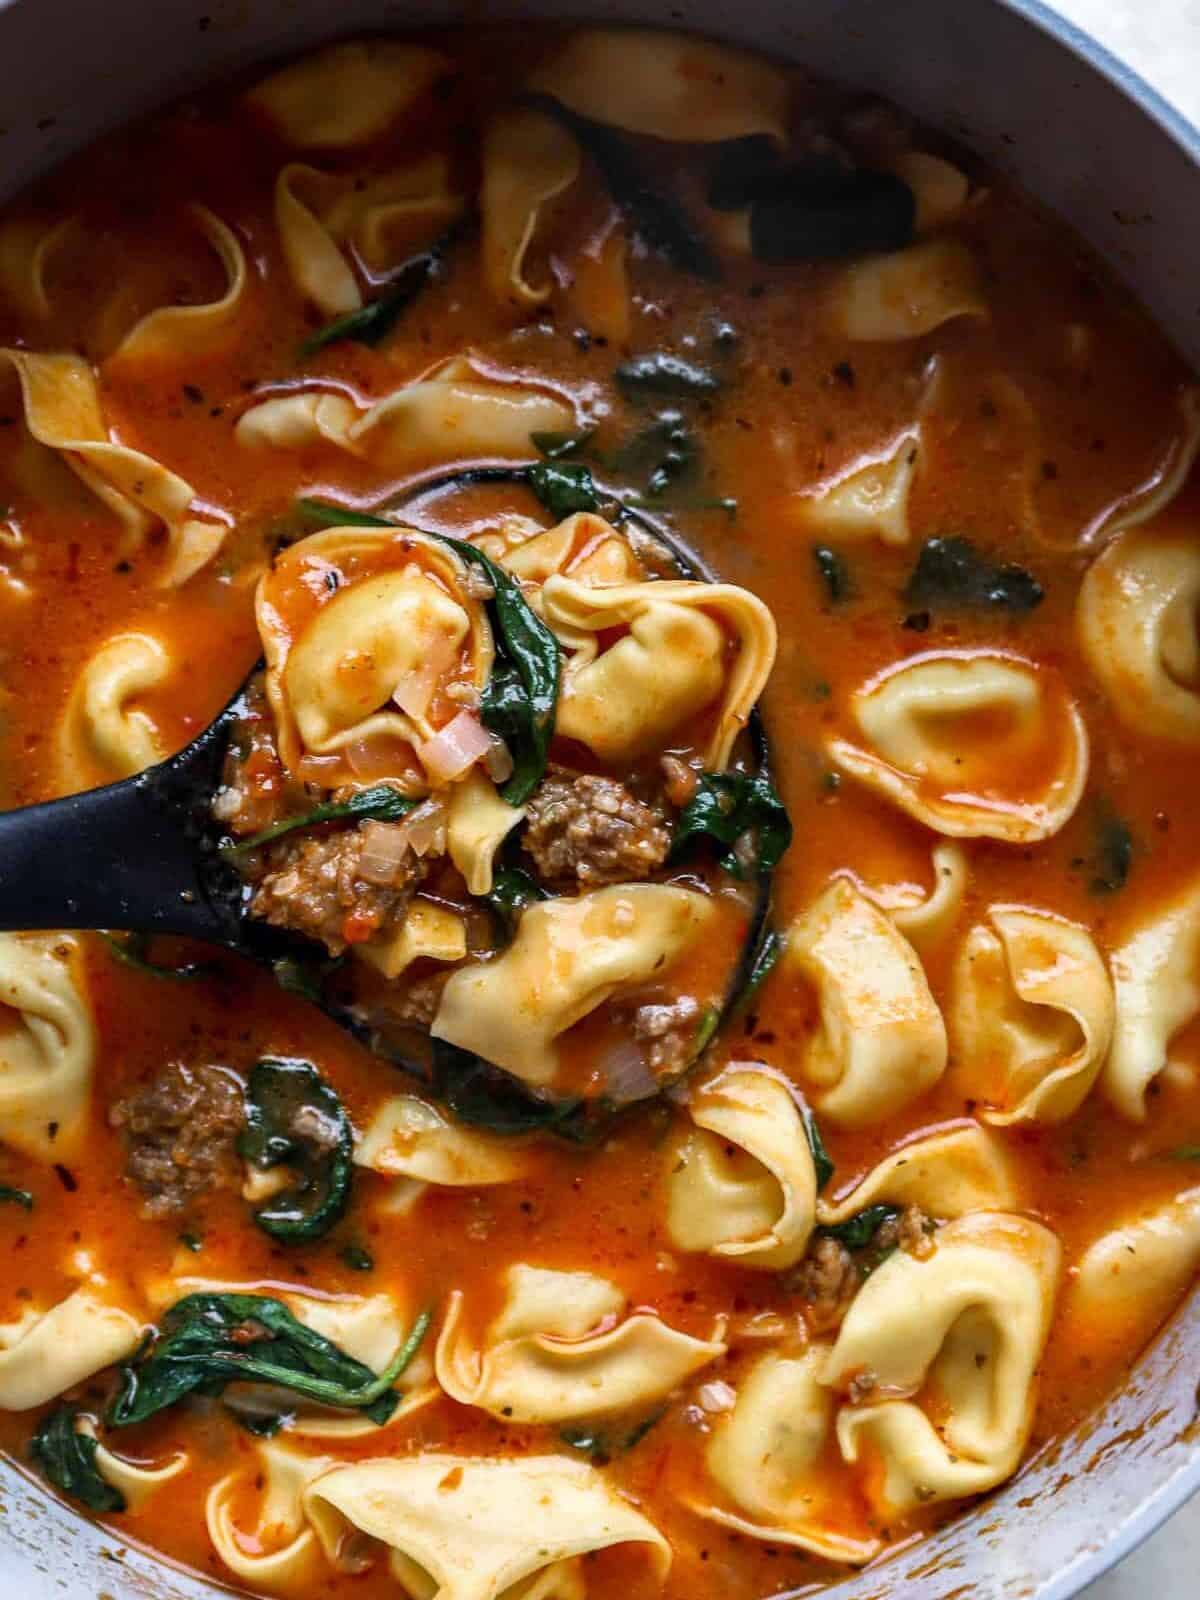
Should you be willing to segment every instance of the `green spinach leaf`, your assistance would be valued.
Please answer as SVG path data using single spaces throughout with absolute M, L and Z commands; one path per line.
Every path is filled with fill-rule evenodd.
M 590 468 L 582 463 L 570 463 L 550 459 L 529 466 L 527 481 L 533 493 L 555 520 L 560 521 L 575 513 L 596 511 L 600 502 Z
M 583 451 L 594 436 L 595 430 L 592 426 L 573 432 L 535 431 L 530 436 L 530 442 L 540 455 L 550 460 L 559 460 L 566 459 Z
M 536 96 L 534 102 L 565 125 L 594 159 L 612 196 L 644 243 L 680 270 L 710 281 L 720 280 L 721 272 L 718 259 L 680 207 L 650 183 L 630 143 L 616 131 L 580 116 L 550 97 Z
M 1094 848 L 1088 860 L 1092 873 L 1088 885 L 1090 892 L 1097 895 L 1116 893 L 1125 887 L 1133 863 L 1134 843 L 1131 831 L 1127 823 L 1107 807 L 1101 807 L 1094 821 Z
M 372 820 L 389 821 L 399 820 L 415 807 L 418 802 L 387 783 L 381 783 L 355 793 L 342 803 L 327 802 L 302 813 L 284 819 L 243 840 L 222 847 L 225 856 L 236 857 L 299 829 L 308 828 L 327 822 Z
M 352 1177 L 353 1138 L 350 1122 L 336 1093 L 325 1083 L 313 1065 L 307 1061 L 266 1059 L 257 1062 L 250 1073 L 246 1102 L 246 1126 L 238 1140 L 238 1153 L 260 1173 L 284 1164 L 298 1173 L 298 1180 L 269 1199 L 253 1213 L 256 1224 L 273 1237 L 289 1243 L 308 1242 L 323 1236 L 343 1216 L 349 1201 Z
M 709 841 L 723 847 L 716 856 L 720 865 L 739 879 L 772 872 L 792 841 L 792 827 L 788 814 L 768 777 L 734 772 L 707 772 L 700 774 L 695 794 L 682 810 L 675 824 L 670 856 L 673 861 L 698 842 Z
M 586 1143 L 591 1137 L 584 1104 L 578 1097 L 543 1101 L 522 1088 L 512 1078 L 471 1052 L 436 1038 L 432 1040 L 433 1066 L 431 1090 L 463 1122 L 511 1137 L 536 1131 L 551 1132 L 578 1143 Z
M 584 1424 L 571 1424 L 560 1429 L 559 1437 L 569 1447 L 586 1455 L 598 1466 L 603 1466 L 615 1458 L 629 1453 L 640 1443 L 666 1414 L 667 1407 L 663 1406 L 647 1415 L 630 1428 L 622 1430 L 614 1425 Z
M 104 1478 L 96 1465 L 98 1439 L 78 1430 L 79 1408 L 63 1403 L 43 1421 L 33 1436 L 30 1447 L 33 1460 L 41 1472 L 54 1487 L 98 1513 L 118 1513 L 128 1509 L 123 1493 Z
M 499 866 L 493 873 L 493 888 L 486 897 L 488 904 L 501 920 L 510 936 L 514 933 L 522 913 L 532 905 L 551 897 L 548 891 L 527 872 L 516 866 Z
M 822 1192 L 834 1175 L 835 1166 L 826 1149 L 814 1114 L 806 1108 L 803 1113 L 806 1134 L 813 1160 L 818 1192 Z
M 899 1208 L 885 1204 L 877 1204 L 865 1208 L 839 1224 L 822 1226 L 816 1231 L 823 1236 L 835 1239 L 851 1252 L 863 1250 L 871 1244 L 880 1227 L 900 1214 Z
M 840 554 L 829 547 L 814 546 L 813 554 L 818 573 L 826 588 L 830 602 L 834 605 L 843 604 L 853 597 L 855 589 L 848 565 Z
M 188 963 L 178 967 L 167 966 L 149 961 L 145 954 L 148 944 L 148 936 L 140 933 L 129 933 L 118 939 L 104 930 L 98 930 L 100 938 L 114 959 L 133 970 L 159 978 L 181 981 L 187 981 L 204 976 L 213 970 L 211 964 L 202 962 Z
M 1036 578 L 1016 564 L 993 564 L 964 537 L 949 536 L 930 539 L 924 544 L 904 591 L 905 601 L 918 612 L 959 611 L 967 610 L 1006 611 L 1015 616 L 1029 613 L 1041 603 L 1045 592 Z
M 444 254 L 451 239 L 448 235 L 439 244 L 407 261 L 388 282 L 378 296 L 358 309 L 332 321 L 310 335 L 301 345 L 301 356 L 309 356 L 334 343 L 349 340 L 376 347 L 386 337 L 403 313 L 440 274 L 443 268 Z
M 769 262 L 831 260 L 904 248 L 913 238 L 916 209 L 914 193 L 900 178 L 885 172 L 849 168 L 835 160 L 817 160 L 766 176 L 755 185 L 749 219 L 751 250 L 757 259 Z
M 34 1206 L 34 1197 L 29 1191 L 0 1183 L 0 1203 L 11 1203 L 17 1205 L 30 1212 Z
M 122 1370 L 122 1387 L 109 1409 L 106 1421 L 115 1428 L 142 1423 L 192 1394 L 219 1396 L 232 1381 L 272 1384 L 320 1405 L 359 1410 L 378 1424 L 388 1420 L 399 1401 L 393 1387 L 413 1359 L 430 1324 L 430 1312 L 421 1312 L 398 1353 L 380 1375 L 298 1321 L 281 1301 L 267 1296 L 237 1293 L 195 1293 L 180 1300 L 164 1314 L 158 1331 Z

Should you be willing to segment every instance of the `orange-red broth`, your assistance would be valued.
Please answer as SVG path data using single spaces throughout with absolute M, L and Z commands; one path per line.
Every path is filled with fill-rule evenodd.
M 677 522 L 725 576 L 763 595 L 780 625 L 780 658 L 763 704 L 798 840 L 776 878 L 777 919 L 785 924 L 839 868 L 869 883 L 928 882 L 930 835 L 849 782 L 831 788 L 822 741 L 846 727 L 847 695 L 880 668 L 933 647 L 1009 646 L 1059 671 L 1083 710 L 1094 749 L 1088 795 L 1060 836 L 1036 847 L 974 846 L 968 909 L 1028 900 L 1086 922 L 1104 951 L 1112 924 L 1200 867 L 1200 841 L 1183 808 L 1200 781 L 1200 756 L 1132 737 L 1117 724 L 1078 656 L 1072 626 L 1082 529 L 1153 470 L 1175 428 L 1179 364 L 1161 339 L 1072 239 L 989 173 L 986 197 L 956 227 L 982 265 L 991 312 L 905 344 L 851 345 L 830 331 L 821 308 L 829 269 L 730 264 L 720 286 L 690 282 L 647 253 L 634 255 L 631 351 L 705 338 L 715 316 L 737 329 L 727 389 L 703 419 L 710 489 L 738 497 L 738 518 L 692 510 Z M 244 454 L 231 432 L 250 395 L 287 389 L 302 373 L 365 403 L 468 345 L 499 370 L 535 375 L 592 401 L 605 445 L 637 422 L 610 382 L 624 348 L 582 338 L 576 310 L 519 319 L 490 303 L 465 249 L 379 350 L 339 343 L 300 367 L 295 351 L 312 323 L 281 262 L 270 196 L 281 153 L 247 122 L 233 91 L 213 90 L 106 138 L 42 182 L 16 206 L 46 219 L 81 215 L 90 243 L 52 281 L 53 320 L 23 321 L 0 307 L 0 341 L 106 357 L 143 310 L 220 292 L 205 247 L 181 215 L 185 200 L 207 203 L 240 235 L 254 270 L 236 342 L 187 366 L 101 365 L 102 402 L 119 435 L 184 475 L 234 526 L 219 560 L 178 593 L 152 588 L 154 554 L 125 558 L 113 520 L 66 480 L 47 503 L 21 454 L 18 429 L 0 429 L 0 480 L 33 555 L 31 605 L 3 599 L 3 798 L 24 804 L 57 792 L 54 732 L 77 672 L 102 638 L 146 620 L 166 637 L 182 668 L 144 706 L 176 746 L 208 722 L 256 657 L 252 589 L 298 490 L 372 499 L 397 487 L 357 460 Z M 484 1191 L 429 1191 L 410 1219 L 356 1224 L 377 1265 L 369 1278 L 345 1265 L 335 1241 L 286 1251 L 251 1226 L 239 1197 L 213 1198 L 194 1225 L 203 1249 L 183 1262 L 177 1223 L 134 1222 L 118 1138 L 106 1125 L 106 1106 L 173 1058 L 246 1067 L 263 1052 L 314 1059 L 360 1126 L 402 1081 L 264 976 L 223 958 L 204 980 L 166 986 L 118 965 L 94 942 L 86 960 L 101 1049 L 90 1131 L 68 1174 L 5 1153 L 0 1178 L 35 1192 L 35 1212 L 0 1207 L 0 1320 L 62 1296 L 73 1251 L 87 1246 L 136 1291 L 171 1267 L 321 1293 L 391 1288 L 412 1309 L 465 1287 L 479 1327 L 497 1306 L 499 1270 L 514 1260 L 599 1271 L 688 1333 L 708 1334 L 718 1313 L 732 1314 L 731 1378 L 754 1351 L 759 1316 L 800 1317 L 776 1278 L 673 1253 L 663 1227 L 661 1146 L 674 1113 L 662 1106 L 624 1124 L 595 1152 L 548 1145 L 530 1178 Z M 892 438 L 910 418 L 927 361 L 937 352 L 951 377 L 925 427 L 925 456 L 910 506 L 915 539 L 965 531 L 989 554 L 1031 566 L 1047 590 L 1040 609 L 1020 621 L 935 618 L 925 634 L 902 627 L 911 549 L 852 548 L 857 600 L 831 607 L 794 514 L 796 493 Z M 1138 1130 L 1119 1122 L 1095 1096 L 1065 1127 L 1012 1129 L 1007 1136 L 1037 1214 L 1061 1235 L 1068 1261 L 1133 1204 L 1178 1193 L 1195 1174 L 1161 1154 L 1200 1137 L 1196 1096 L 1164 1085 Z M 678 1408 L 611 1471 L 675 1544 L 668 1599 L 770 1594 L 830 1576 L 818 1561 L 726 1534 L 681 1509 L 689 1484 L 697 1487 L 703 1427 Z M 156 1457 L 187 1444 L 188 1476 L 113 1526 L 199 1570 L 225 1577 L 203 1528 L 205 1490 L 254 1450 L 253 1440 L 218 1415 L 171 1415 L 128 1441 Z M 397 132 L 407 155 L 450 134 L 463 175 L 474 173 L 479 128 L 497 91 L 488 60 L 526 60 L 545 45 L 525 31 L 451 39 L 464 70 L 455 89 Z M 1032 1450 L 1093 1407 L 1136 1353 L 1095 1330 L 1047 1346 Z M 560 1447 L 553 1430 L 510 1427 L 444 1399 L 388 1433 L 388 1450 L 459 1449 L 494 1454 Z M 721 1052 L 768 1062 L 799 1080 L 813 1001 L 777 980 Z M 883 1127 L 853 1134 L 826 1129 L 839 1191 L 903 1139 L 969 1112 L 951 1076 Z M 1088 890 L 1093 818 L 1101 802 L 1129 821 L 1137 849 L 1128 888 L 1107 899 Z M 589 1561 L 591 1594 L 650 1594 L 642 1558 L 622 1550 Z M 561 256 L 609 223 L 612 208 L 593 175 L 561 226 Z M 831 1456 L 830 1481 L 848 1532 L 871 1524 L 854 1486 Z M 496 505 L 482 492 L 443 511 L 456 532 L 482 531 Z M 391 1594 L 394 1583 L 380 1572 L 323 1580 L 329 1596 Z M 20 1460 L 36 1418 L 0 1416 L 0 1443 Z M 1020 385 L 1031 405 L 1021 418 L 995 400 L 999 375 Z M 1194 487 L 1161 520 L 1186 527 L 1200 510 Z M 1071 359 L 1071 324 L 1091 330 L 1086 369 Z M 797 96 L 821 108 L 832 97 L 797 74 Z M 928 963 L 935 997 L 946 998 L 946 957 Z M 932 1520 L 926 1513 L 881 1532 L 899 1541 Z M 356 1179 L 365 1199 L 385 1181 L 365 1172 Z M 379 1449 L 369 1441 L 338 1446 L 349 1457 Z

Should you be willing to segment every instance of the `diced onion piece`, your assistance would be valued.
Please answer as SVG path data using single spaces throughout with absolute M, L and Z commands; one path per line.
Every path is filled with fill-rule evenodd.
M 419 857 L 444 853 L 446 846 L 446 815 L 444 802 L 439 798 L 431 797 L 411 812 L 398 826 L 406 842 Z
M 625 1035 L 596 1061 L 604 1095 L 618 1106 L 649 1097 L 657 1092 L 658 1084 L 646 1060 L 640 1042 Z
M 736 1403 L 737 1395 L 732 1386 L 722 1380 L 714 1380 L 702 1384 L 697 1393 L 697 1398 L 701 1407 L 709 1414 L 716 1414 L 731 1411 Z
M 371 820 L 362 826 L 363 849 L 358 866 L 358 876 L 368 883 L 380 886 L 392 886 L 399 876 L 411 847 L 410 837 L 405 825 Z
M 460 712 L 433 737 L 422 742 L 418 748 L 418 755 L 430 778 L 436 783 L 446 784 L 458 779 L 489 751 L 492 739 L 476 714 L 465 710 Z
M 397 707 L 415 721 L 419 722 L 425 719 L 434 693 L 439 683 L 453 664 L 453 650 L 442 641 L 438 641 L 416 671 L 409 673 L 397 684 L 392 697 Z

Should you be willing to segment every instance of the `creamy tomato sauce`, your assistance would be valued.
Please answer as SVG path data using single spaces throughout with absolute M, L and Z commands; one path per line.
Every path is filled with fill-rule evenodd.
M 754 260 L 705 201 L 714 150 L 686 120 L 673 137 L 628 130 L 635 89 L 613 93 L 620 146 L 708 243 L 720 275 L 701 279 L 671 262 L 586 145 L 574 176 L 533 227 L 526 278 L 546 291 L 530 305 L 492 292 L 475 216 L 486 130 L 527 78 L 553 97 L 564 35 L 525 28 L 424 39 L 446 64 L 369 138 L 298 148 L 245 97 L 264 74 L 213 87 L 97 142 L 12 203 L 2 220 L 44 240 L 41 306 L 18 250 L 0 281 L 0 346 L 79 356 L 93 373 L 107 439 L 176 474 L 219 547 L 180 583 L 162 581 L 172 533 L 161 517 L 133 532 L 77 473 L 78 437 L 57 449 L 33 437 L 15 378 L 5 390 L 0 427 L 0 786 L 11 807 L 110 781 L 181 747 L 215 716 L 261 656 L 254 591 L 280 550 L 309 532 L 297 497 L 386 511 L 428 473 L 514 458 L 510 449 L 461 448 L 453 426 L 406 428 L 390 451 L 307 434 L 252 448 L 238 426 L 252 408 L 303 394 L 338 398 L 353 416 L 468 352 L 479 376 L 551 397 L 572 420 L 573 461 L 770 608 L 779 646 L 760 707 L 795 838 L 773 876 L 771 921 L 784 951 L 754 997 L 724 1023 L 690 1080 L 708 1083 L 734 1062 L 768 1067 L 814 1116 L 835 1172 L 823 1197 L 840 1201 L 897 1149 L 940 1132 L 979 1126 L 1007 1163 L 1010 1211 L 1061 1244 L 1012 1467 L 1069 1428 L 1108 1394 L 1192 1276 L 1198 1223 L 1170 1221 L 1168 1265 L 1104 1311 L 1071 1300 L 1080 1263 L 1101 1238 L 1160 1211 L 1200 1182 L 1195 977 L 1186 948 L 1155 991 L 1171 1014 L 1169 1068 L 1153 1061 L 1141 1122 L 1120 1114 L 1102 1064 L 1068 1116 L 993 1118 L 1012 1103 L 990 1029 L 1003 1002 L 1024 1064 L 1088 1049 L 1069 1007 L 988 991 L 962 1023 L 963 941 L 998 908 L 1032 908 L 1091 935 L 1104 993 L 1132 938 L 1200 876 L 1200 844 L 1187 807 L 1200 778 L 1200 738 L 1148 735 L 1098 678 L 1079 645 L 1080 582 L 1187 448 L 1186 374 L 1167 345 L 1075 239 L 967 153 L 789 69 L 786 138 L 794 160 L 837 152 L 862 171 L 892 170 L 915 149 L 963 175 L 959 204 L 906 248 L 952 239 L 971 265 L 971 307 L 911 336 L 854 337 L 839 307 L 860 254 L 833 260 Z M 336 1440 L 277 1434 L 299 1454 L 342 1462 L 427 1456 L 582 1461 L 663 1536 L 674 1558 L 665 1578 L 636 1541 L 587 1555 L 575 1576 L 592 1598 L 762 1596 L 832 1581 L 842 1571 L 755 1499 L 713 1484 L 710 1450 L 756 1364 L 837 1341 L 797 1277 L 805 1247 L 786 1269 L 678 1244 L 668 1212 L 679 1141 L 691 1127 L 686 1088 L 634 1108 L 588 1144 L 532 1135 L 507 1182 L 425 1184 L 356 1166 L 349 1210 L 322 1239 L 294 1245 L 263 1232 L 238 1186 L 201 1188 L 184 1209 L 148 1215 L 127 1170 L 130 1133 L 109 1117 L 171 1063 L 222 1066 L 242 1079 L 265 1056 L 313 1062 L 360 1136 L 390 1098 L 422 1090 L 264 972 L 229 956 L 158 939 L 145 954 L 185 978 L 140 971 L 90 932 L 78 938 L 77 983 L 95 1031 L 85 1111 L 71 1150 L 7 1132 L 0 1098 L 0 1182 L 33 1198 L 0 1206 L 0 1344 L 100 1273 L 106 1299 L 147 1327 L 197 1283 L 318 1299 L 390 1295 L 400 1332 L 426 1307 L 434 1320 L 413 1372 L 433 1397 L 383 1429 Z M 724 1351 L 649 1399 L 591 1416 L 527 1423 L 449 1397 L 434 1380 L 433 1349 L 453 1292 L 462 1292 L 462 1337 L 479 1347 L 505 1310 L 505 1270 L 519 1263 L 607 1280 L 632 1312 Z M 965 886 L 945 919 L 907 946 L 950 1043 L 925 1085 L 879 1118 L 825 1115 L 818 1057 L 839 1001 L 792 931 L 839 875 L 898 924 L 937 887 L 932 850 L 948 840 L 963 854 Z M 438 269 L 375 346 L 347 337 L 304 355 L 304 341 L 332 320 L 299 285 L 279 230 L 277 182 L 290 161 L 356 180 L 438 154 L 464 215 Z M 175 1406 L 103 1441 L 133 1463 L 185 1462 L 170 1486 L 109 1517 L 113 1530 L 219 1580 L 305 1593 L 300 1577 L 245 1579 L 223 1562 L 205 1515 L 218 1484 L 248 1560 L 285 1548 L 305 1527 L 262 1523 L 263 1442 L 214 1397 Z M 1040 838 L 941 828 L 846 768 L 833 747 L 870 745 L 860 700 L 900 667 L 950 658 L 1017 662 L 1027 687 L 953 711 L 943 700 L 895 733 L 886 768 L 933 727 L 917 798 L 958 803 L 941 765 L 962 766 L 961 791 L 1019 811 L 1054 783 L 1072 738 L 1086 737 L 1086 779 Z M 883 1555 L 971 1503 L 972 1487 L 888 1509 L 882 1446 L 851 1460 L 831 1425 L 804 1470 L 820 1486 L 820 1528 Z M 478 481 L 412 502 L 413 525 L 475 542 L 555 522 L 524 485 Z M 125 347 L 130 330 L 159 307 L 213 305 L 230 286 L 196 206 L 223 222 L 244 256 L 245 285 L 224 325 Z M 719 997 L 754 919 L 750 892 L 731 899 L 678 969 L 677 992 Z M 114 638 L 148 638 L 152 667 L 115 687 L 116 748 L 77 686 Z M 314 1559 L 323 1595 L 395 1594 L 383 1537 Z M 935 540 L 966 540 L 1001 599 L 912 587 L 919 556 Z M 871 1390 L 870 1375 L 841 1405 L 912 1401 L 936 1430 L 952 1428 L 953 1385 L 925 1371 L 902 1392 Z M 618 1025 L 601 1013 L 582 1021 L 559 1087 L 587 1094 Z M 713 381 L 672 394 L 617 381 L 621 363 L 665 351 Z M 830 489 L 912 451 L 910 480 L 890 514 L 878 484 L 837 520 Z M 1200 489 L 1185 480 L 1138 531 L 1164 544 L 1191 535 Z M 1186 638 L 1164 672 L 1195 694 L 1194 620 L 1183 585 L 1170 601 Z M 21 1463 L 49 1404 L 0 1413 L 2 1448 Z M 368 305 L 429 235 L 381 265 L 347 267 Z M 107 1363 L 69 1388 L 85 1413 L 100 1418 L 115 1388 Z M 0 1093 L 26 1036 L 19 1003 L 0 1032 Z M 908 1015 L 872 991 L 881 1039 L 906 1049 Z M 688 880 L 716 897 L 731 886 L 706 856 Z M 658 771 L 654 757 L 586 765 L 617 776 Z M 831 1051 L 843 1064 L 865 1026 L 861 1007 Z M 934 1263 L 945 1213 L 923 1203 Z M 902 1249 L 862 1277 L 923 1261 Z M 1039 599 L 1014 603 L 1012 568 Z M 662 747 L 699 749 L 692 732 Z M 459 878 L 441 903 L 466 902 Z

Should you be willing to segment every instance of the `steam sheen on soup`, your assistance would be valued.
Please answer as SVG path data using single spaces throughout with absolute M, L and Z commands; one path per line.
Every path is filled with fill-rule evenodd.
M 1188 812 L 1200 779 L 1198 403 L 1178 360 L 1076 242 L 980 163 L 890 108 L 721 46 L 666 32 L 526 29 L 347 41 L 182 101 L 73 157 L 0 216 L 0 785 L 14 807 L 127 777 L 182 747 L 242 690 L 211 825 L 249 917 L 281 940 L 273 969 L 178 941 L 96 933 L 0 934 L 0 1444 L 126 1540 L 253 1592 L 453 1600 L 747 1600 L 835 1579 L 961 1512 L 1100 1402 L 1188 1287 L 1200 1257 L 1200 843 Z M 373 1049 L 361 1048 L 319 1008 L 348 1013 Z

